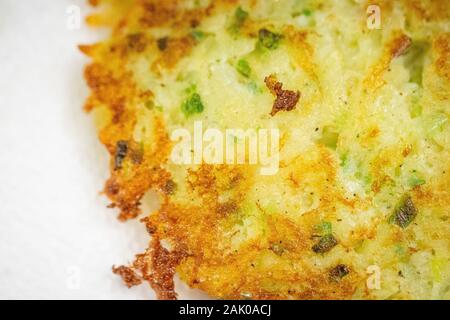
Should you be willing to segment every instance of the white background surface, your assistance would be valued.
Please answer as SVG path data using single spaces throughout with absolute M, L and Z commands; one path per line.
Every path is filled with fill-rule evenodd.
M 66 26 L 68 17 L 67 8 L 71 5 L 79 5 L 84 16 L 90 11 L 84 0 L 0 0 L 0 256 L 0 299 L 154 299 L 154 293 L 145 285 L 128 290 L 111 271 L 111 266 L 126 263 L 145 248 L 148 238 L 143 225 L 137 222 L 122 224 L 115 219 L 116 212 L 106 208 L 107 200 L 99 194 L 108 175 L 108 160 L 106 152 L 98 141 L 91 118 L 81 110 L 88 93 L 82 74 L 83 67 L 88 61 L 76 48 L 77 44 L 94 42 L 101 34 L 84 26 L 79 30 L 69 30 Z M 191 292 L 178 282 L 177 286 L 181 298 L 205 297 L 197 292 Z

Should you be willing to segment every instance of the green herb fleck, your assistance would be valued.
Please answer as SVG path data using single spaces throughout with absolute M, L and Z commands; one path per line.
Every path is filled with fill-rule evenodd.
M 389 218 L 389 222 L 392 223 L 396 224 L 402 228 L 405 228 L 413 221 L 417 214 L 417 209 L 416 209 L 412 200 L 410 196 L 407 196 L 396 209 L 393 215 Z
M 243 59 L 240 59 L 237 64 L 236 66 L 236 70 L 243 76 L 247 78 L 249 78 L 251 73 L 251 69 L 247 61 Z
M 426 181 L 423 179 L 415 175 L 409 177 L 408 181 L 408 185 L 411 187 L 413 187 L 425 184 Z
M 331 222 L 325 221 L 315 226 L 315 232 L 316 232 L 320 235 L 324 236 L 332 233 L 332 226 Z
M 260 29 L 258 34 L 259 38 L 259 44 L 265 48 L 272 50 L 277 49 L 279 45 L 280 40 L 282 39 L 282 35 L 277 33 L 272 32 L 264 28 Z
M 245 21 L 248 17 L 249 13 L 244 10 L 240 7 L 238 7 L 235 12 L 235 20 L 238 25 L 241 26 Z
M 423 78 L 426 53 L 428 52 L 429 48 L 429 44 L 425 41 L 413 41 L 405 56 L 404 60 L 405 62 L 405 66 L 409 69 L 410 79 L 409 81 L 417 84 L 422 87 L 423 85 Z
M 340 166 L 344 167 L 345 166 L 348 164 L 349 157 L 348 156 L 348 152 L 346 152 L 341 155 L 340 156 Z
M 296 18 L 302 15 L 308 17 L 310 17 L 312 15 L 312 11 L 309 9 L 304 9 L 300 11 L 300 10 L 295 11 L 290 15 L 294 18 Z
M 192 38 L 197 42 L 201 42 L 203 40 L 207 37 L 209 36 L 213 36 L 215 34 L 210 32 L 206 32 L 196 29 L 194 29 L 191 33 Z
M 193 30 L 191 33 L 191 35 L 197 43 L 198 42 L 199 42 L 204 39 L 206 35 L 205 34 L 203 31 L 199 30 Z
M 332 248 L 336 246 L 338 242 L 337 241 L 335 237 L 331 234 L 327 234 L 327 235 L 322 236 L 318 242 L 312 248 L 312 250 L 316 253 L 325 253 L 331 250 Z
M 192 95 L 192 94 L 196 93 L 197 90 L 197 86 L 194 84 L 191 85 L 184 90 L 187 95 Z
M 423 110 L 420 99 L 420 95 L 421 94 L 418 93 L 414 94 L 411 100 L 411 103 L 409 107 L 409 110 L 411 118 L 416 118 L 420 116 L 421 116 Z
M 249 15 L 248 12 L 247 12 L 240 7 L 238 7 L 235 11 L 234 16 L 234 20 L 230 27 L 229 26 L 229 31 L 233 33 L 238 33 L 241 27 L 244 23 L 246 19 L 247 19 Z
M 254 81 L 250 81 L 247 85 L 247 87 L 251 92 L 256 94 L 257 93 L 262 93 L 262 89 L 258 87 L 257 83 Z
M 308 16 L 308 17 L 312 15 L 312 11 L 309 9 L 305 9 L 302 11 L 303 15 Z
M 319 142 L 320 143 L 334 150 L 337 148 L 337 144 L 339 135 L 333 128 L 329 126 L 325 126 L 323 129 L 322 133 L 322 137 L 318 140 Z
M 182 104 L 181 108 L 186 117 L 188 117 L 196 113 L 200 113 L 204 110 L 204 106 L 201 99 L 200 95 L 198 93 L 194 93 Z

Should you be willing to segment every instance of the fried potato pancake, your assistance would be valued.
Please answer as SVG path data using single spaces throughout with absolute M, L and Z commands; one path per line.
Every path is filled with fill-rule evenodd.
M 111 155 L 111 173 L 104 190 L 123 221 L 140 216 L 151 237 L 149 248 L 130 265 L 113 268 L 130 287 L 148 281 L 160 299 L 177 299 L 173 278 L 176 273 L 192 288 L 199 288 L 215 298 L 230 299 L 450 299 L 449 239 L 450 195 L 450 1 L 378 0 L 375 9 L 369 1 L 331 0 L 247 0 L 191 0 L 90 0 L 96 11 L 87 21 L 91 26 L 111 28 L 111 36 L 100 43 L 79 47 L 93 61 L 85 68 L 85 78 L 92 92 L 84 107 L 94 115 L 100 139 Z M 275 128 L 279 130 L 279 171 L 273 175 L 261 175 L 259 164 L 175 164 L 170 157 L 176 142 L 170 138 L 175 129 L 185 129 L 192 133 L 198 120 L 207 128 L 229 129 Z M 141 212 L 141 199 L 150 191 L 159 193 L 161 205 L 157 212 Z

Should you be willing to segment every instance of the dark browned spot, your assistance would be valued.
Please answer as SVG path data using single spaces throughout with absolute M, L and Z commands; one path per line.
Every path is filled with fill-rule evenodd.
M 276 77 L 272 74 L 264 79 L 266 85 L 274 96 L 276 96 L 270 115 L 273 116 L 280 111 L 289 111 L 294 110 L 299 100 L 301 95 L 299 91 L 284 90 L 282 89 L 283 85 L 282 83 L 277 81 Z
M 338 282 L 344 277 L 349 274 L 350 270 L 349 269 L 346 265 L 342 264 L 338 264 L 337 266 L 331 269 L 329 273 L 329 277 L 330 281 L 334 282 Z
M 390 219 L 390 222 L 396 224 L 402 228 L 405 228 L 413 221 L 417 214 L 417 210 L 410 196 L 407 196 L 402 202 Z
M 162 38 L 158 40 L 158 47 L 161 51 L 161 55 L 153 62 L 152 66 L 152 70 L 157 73 L 163 69 L 170 69 L 174 67 L 178 62 L 182 58 L 189 54 L 192 48 L 196 42 L 190 35 L 179 38 Z
M 174 194 L 177 188 L 177 186 L 175 182 L 173 180 L 169 179 L 164 185 L 162 189 L 163 193 L 167 195 L 171 195 Z
M 128 42 L 128 46 L 131 50 L 139 53 L 144 51 L 146 48 L 147 42 L 146 44 L 145 36 L 141 33 L 135 33 L 137 34 L 132 34 L 127 37 Z
M 331 250 L 332 248 L 336 246 L 338 242 L 337 241 L 335 237 L 331 234 L 327 234 L 327 235 L 322 236 L 318 242 L 312 248 L 312 250 L 316 253 L 325 253 Z
M 164 38 L 159 38 L 157 41 L 157 45 L 159 49 L 159 50 L 163 51 L 166 50 L 168 43 L 168 37 L 162 37 Z
M 128 151 L 128 142 L 126 141 L 118 141 L 116 145 L 116 149 L 114 159 L 114 169 L 117 170 L 122 168 L 122 166 L 123 162 L 127 155 Z

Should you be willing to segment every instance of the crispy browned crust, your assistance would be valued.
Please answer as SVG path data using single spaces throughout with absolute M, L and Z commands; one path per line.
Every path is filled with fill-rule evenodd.
M 271 92 L 276 98 L 273 105 L 270 115 L 273 116 L 280 111 L 289 111 L 294 110 L 299 100 L 301 95 L 299 91 L 283 90 L 283 84 L 277 81 L 276 75 L 271 75 L 266 77 L 264 81 Z
M 436 60 L 435 65 L 437 73 L 448 81 L 450 82 L 450 33 L 443 33 L 433 42 L 433 46 L 436 52 Z
M 142 283 L 142 279 L 132 268 L 124 266 L 121 266 L 117 267 L 113 266 L 112 271 L 116 274 L 120 276 L 127 287 L 130 288 L 134 286 L 140 285 Z
M 182 245 L 185 241 L 182 236 L 187 231 L 169 230 L 159 231 L 159 227 L 166 223 L 173 227 L 174 213 L 183 213 L 191 217 L 193 212 L 204 212 L 206 208 L 215 215 L 224 216 L 237 209 L 233 200 L 227 203 L 217 203 L 212 167 L 202 167 L 199 172 L 191 172 L 189 180 L 191 187 L 203 197 L 207 207 L 200 211 L 196 208 L 173 208 L 167 203 L 174 186 L 169 173 L 160 166 L 167 161 L 170 145 L 162 118 L 155 114 L 154 118 L 155 128 L 152 152 L 144 152 L 138 161 L 129 161 L 132 167 L 127 176 L 123 170 L 117 170 L 113 167 L 117 141 L 128 141 L 132 150 L 138 148 L 133 140 L 133 129 L 136 122 L 136 111 L 133 104 L 152 98 L 152 92 L 138 91 L 129 74 L 124 72 L 114 73 L 121 69 L 108 70 L 116 63 L 135 53 L 151 49 L 148 44 L 150 39 L 139 33 L 134 33 L 109 46 L 109 51 L 103 53 L 101 45 L 80 46 L 81 51 L 97 60 L 85 68 L 85 78 L 92 92 L 85 105 L 85 110 L 89 112 L 100 106 L 106 106 L 111 114 L 111 122 L 100 130 L 100 140 L 104 143 L 111 155 L 111 176 L 106 183 L 104 192 L 112 201 L 111 207 L 120 209 L 119 219 L 124 221 L 136 217 L 140 214 L 140 201 L 144 194 L 151 189 L 162 192 L 165 204 L 158 214 L 145 220 L 148 230 L 153 236 L 150 248 L 143 254 L 137 256 L 136 260 L 131 267 L 121 266 L 112 270 L 122 277 L 127 286 L 137 285 L 143 279 L 149 282 L 160 299 L 176 299 L 173 281 L 176 266 L 186 256 L 186 252 L 181 249 L 177 251 L 169 251 L 161 246 L 159 232 L 163 238 L 176 237 Z M 170 69 L 187 53 L 194 44 L 192 37 L 169 38 L 163 48 L 157 48 L 161 52 L 152 65 L 153 72 L 158 73 L 159 69 Z M 157 7 L 156 2 L 143 2 L 144 15 L 138 20 L 145 26 L 159 26 L 173 23 L 177 25 L 185 22 L 184 18 L 174 13 L 173 1 Z M 238 171 L 233 171 L 229 184 L 233 184 L 240 180 Z M 212 10 L 214 6 L 201 13 L 196 13 L 197 20 Z M 101 63 L 103 55 L 107 56 L 115 62 Z M 134 160 L 130 153 L 125 160 Z M 119 29 L 125 28 L 123 23 L 119 23 Z M 157 40 L 153 38 L 154 42 L 153 50 L 157 45 Z M 192 13 L 184 13 L 190 17 Z M 162 219 L 161 223 L 155 220 Z M 99 17 L 87 21 L 95 20 Z
M 395 31 L 390 41 L 386 44 L 385 49 L 381 58 L 372 69 L 368 76 L 365 80 L 365 84 L 368 91 L 373 91 L 381 87 L 385 82 L 383 79 L 384 73 L 388 70 L 391 63 L 394 59 L 399 57 L 404 54 L 411 44 L 411 39 L 406 35 L 399 31 Z

